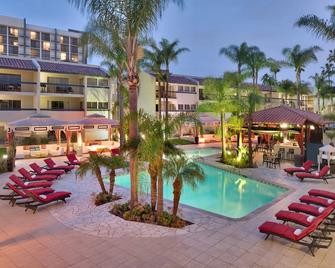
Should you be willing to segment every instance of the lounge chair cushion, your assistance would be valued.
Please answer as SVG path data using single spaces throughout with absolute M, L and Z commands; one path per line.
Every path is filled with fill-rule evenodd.
M 294 222 L 295 223 L 305 226 L 309 226 L 311 223 L 308 219 L 309 217 L 313 217 L 314 218 L 313 216 L 309 216 L 305 214 L 301 213 L 297 213 L 292 211 L 280 210 L 275 216 L 277 220 Z
M 323 190 L 322 190 L 313 189 L 309 191 L 308 194 L 314 196 L 318 196 L 327 198 L 335 200 L 335 193 Z
M 318 216 L 323 212 L 324 208 L 315 206 L 307 205 L 308 204 L 297 203 L 295 202 L 291 204 L 288 207 L 289 210 L 299 212 L 303 212 L 307 214 L 313 215 L 314 216 Z
M 51 193 L 47 195 L 46 194 L 46 198 L 42 198 L 41 196 L 34 194 L 34 195 L 40 202 L 45 203 L 49 203 L 54 201 L 63 199 L 69 197 L 70 197 L 71 193 L 69 192 L 53 192 L 55 193 Z
M 27 184 L 24 182 L 19 178 L 15 175 L 13 174 L 8 178 L 11 180 L 18 186 L 24 189 L 37 188 L 46 187 L 50 187 L 52 184 L 52 182 L 43 181 L 33 182 L 27 182 Z
M 325 207 L 326 207 L 330 206 L 333 202 L 333 200 L 331 200 L 330 204 L 328 200 L 324 198 L 312 196 L 307 195 L 303 195 L 299 200 L 304 203 L 310 204 L 314 204 L 319 205 Z

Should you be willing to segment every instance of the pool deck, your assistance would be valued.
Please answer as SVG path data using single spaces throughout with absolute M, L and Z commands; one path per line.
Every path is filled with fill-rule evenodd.
M 308 253 L 307 249 L 278 238 L 264 240 L 264 235 L 259 233 L 257 227 L 266 220 L 274 220 L 274 214 L 281 209 L 285 209 L 288 205 L 313 188 L 335 191 L 335 180 L 330 180 L 328 185 L 318 181 L 306 181 L 302 183 L 295 178 L 286 176 L 281 169 L 270 169 L 261 167 L 256 169 L 245 169 L 240 173 L 250 177 L 281 185 L 290 189 L 287 195 L 241 220 L 233 220 L 185 207 L 181 209 L 182 216 L 193 221 L 194 225 L 183 230 L 178 230 L 132 222 L 126 222 L 108 213 L 110 203 L 97 208 L 91 205 L 91 193 L 98 189 L 95 180 L 89 176 L 82 180 L 76 179 L 74 174 L 68 174 L 54 184 L 55 189 L 72 191 L 73 195 L 67 204 L 60 204 L 39 209 L 35 215 L 17 206 L 11 208 L 6 201 L 0 201 L 0 267 L 333 267 L 335 260 L 335 247 L 334 242 L 330 248 L 317 250 L 314 258 Z M 4 185 L 9 174 L 0 174 L 0 185 Z M 17 167 L 27 166 L 28 161 L 22 160 L 17 162 Z M 127 198 L 128 192 L 118 187 L 117 191 Z M 205 160 L 214 163 L 216 158 L 211 157 Z M 57 158 L 57 162 L 61 163 L 62 158 Z M 167 201 L 167 208 L 172 205 Z M 41 163 L 41 159 L 35 161 Z

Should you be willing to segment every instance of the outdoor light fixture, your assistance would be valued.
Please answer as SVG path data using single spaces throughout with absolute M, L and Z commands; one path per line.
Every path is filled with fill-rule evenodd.
M 315 126 L 314 125 L 310 125 L 310 130 L 315 130 Z
M 280 123 L 280 128 L 285 129 L 287 129 L 288 128 L 288 124 L 286 123 L 282 123 L 281 125 Z
M 6 154 L 4 154 L 2 158 L 4 159 L 8 159 L 8 155 Z

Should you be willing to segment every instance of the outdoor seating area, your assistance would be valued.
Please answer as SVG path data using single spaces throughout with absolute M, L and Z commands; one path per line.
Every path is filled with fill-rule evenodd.
M 279 211 L 275 216 L 277 220 L 281 221 L 284 223 L 279 223 L 267 221 L 259 226 L 259 232 L 266 234 L 266 239 L 270 236 L 276 236 L 304 246 L 307 246 L 313 256 L 315 249 L 324 248 L 328 248 L 333 240 L 333 236 L 330 236 L 331 232 L 335 232 L 335 218 L 333 214 L 335 207 L 335 201 L 334 197 L 335 193 L 313 189 L 308 192 L 309 195 L 302 196 L 299 200 L 302 203 L 293 203 L 288 206 L 288 211 L 284 210 Z
M 60 201 L 66 202 L 67 199 L 71 197 L 71 192 L 63 191 L 55 191 L 51 186 L 66 173 L 74 169 L 74 166 L 69 164 L 64 167 L 55 165 L 53 159 L 44 159 L 53 168 L 43 167 L 34 162 L 29 164 L 32 170 L 29 171 L 24 168 L 19 168 L 17 172 L 21 175 L 11 174 L 8 177 L 11 182 L 6 182 L 4 187 L 9 193 L 0 195 L 0 199 L 9 201 L 9 204 L 13 206 L 15 205 L 20 206 L 25 208 L 25 211 L 32 210 L 34 214 L 39 207 Z M 71 155 L 69 159 L 73 159 Z

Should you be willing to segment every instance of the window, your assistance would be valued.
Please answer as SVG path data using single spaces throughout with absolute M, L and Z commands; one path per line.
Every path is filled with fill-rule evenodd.
M 9 54 L 12 55 L 18 55 L 18 46 L 9 46 Z
M 21 84 L 21 77 L 20 75 L 4 74 L 0 74 L 0 84 Z
M 50 42 L 48 41 L 43 41 L 42 46 L 43 50 L 50 51 Z
M 17 28 L 9 27 L 9 34 L 13 36 L 18 37 L 18 34 L 19 32 Z
M 0 110 L 20 110 L 21 108 L 21 101 L 19 100 L 0 100 Z
M 42 54 L 42 59 L 50 59 L 50 51 L 44 51 L 43 49 Z
M 66 52 L 61 52 L 60 56 L 62 57 L 60 57 L 61 61 L 67 61 L 68 55 Z
M 69 37 L 64 36 L 60 36 L 60 42 L 61 44 L 65 44 L 68 45 L 69 43 Z
M 30 39 L 33 40 L 38 40 L 39 38 L 38 37 L 38 33 L 34 31 L 31 31 L 30 34 Z
M 191 87 L 191 91 L 192 93 L 196 93 L 196 87 Z
M 97 102 L 87 102 L 87 103 L 86 106 L 87 104 L 87 109 L 97 109 Z
M 190 92 L 190 87 L 189 86 L 185 86 L 184 89 L 185 92 Z
M 60 110 L 64 109 L 64 102 L 62 101 L 51 101 L 51 109 L 54 110 Z
M 71 37 L 71 45 L 75 46 L 79 46 L 78 45 L 79 41 L 78 43 L 78 38 L 75 38 Z
M 179 92 L 183 92 L 183 86 L 178 86 L 178 90 Z
M 90 86 L 97 86 L 98 84 L 98 80 L 94 78 L 88 78 L 87 81 L 87 85 Z
M 31 56 L 36 58 L 37 57 L 41 56 L 40 55 L 40 50 L 39 49 L 31 48 Z
M 104 87 L 108 87 L 108 79 L 100 79 L 99 82 L 99 86 Z
M 5 47 L 2 43 L 0 46 L 0 52 L 1 54 L 5 54 L 5 52 L 6 54 Z
M 41 33 L 41 36 L 42 40 L 46 41 L 50 41 L 50 34 L 48 33 Z
M 3 25 L 0 25 L 0 34 L 3 35 L 7 35 L 7 27 Z
M 74 62 L 78 62 L 78 55 L 76 54 L 71 54 L 71 61 Z
M 196 105 L 191 105 L 191 110 L 196 110 Z
M 47 80 L 47 92 L 50 93 L 63 93 L 68 91 L 69 85 L 68 87 L 69 81 L 69 79 L 68 78 L 56 77 L 48 77 Z
M 178 110 L 183 110 L 183 104 L 178 104 Z
M 99 109 L 108 110 L 108 102 L 99 102 Z
M 190 110 L 190 105 L 189 104 L 185 104 L 185 110 Z

